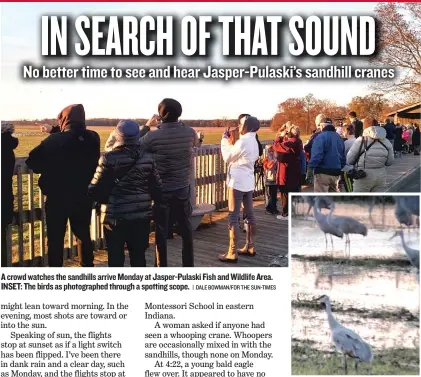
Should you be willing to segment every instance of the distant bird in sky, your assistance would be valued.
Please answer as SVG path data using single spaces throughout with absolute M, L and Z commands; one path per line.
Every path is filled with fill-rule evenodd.
M 327 217 L 327 221 L 329 225 L 340 230 L 344 234 L 346 238 L 345 245 L 345 255 L 348 249 L 348 257 L 350 257 L 350 241 L 349 234 L 359 234 L 365 236 L 367 236 L 368 231 L 367 226 L 358 221 L 353 218 L 345 216 L 334 216 L 333 213 L 335 209 L 335 204 L 331 204 L 331 210 Z
M 325 215 L 319 211 L 319 206 L 321 203 L 321 197 L 316 197 L 313 209 L 314 209 L 314 213 L 316 221 L 320 229 L 324 232 L 326 245 L 326 251 L 328 247 L 327 233 L 328 234 L 330 235 L 332 249 L 333 251 L 333 239 L 332 235 L 337 236 L 335 237 L 343 238 L 343 232 L 339 229 L 336 227 L 329 224 L 327 219 L 328 215 Z
M 332 338 L 335 345 L 336 349 L 342 353 L 344 358 L 344 368 L 345 374 L 348 374 L 347 356 L 351 357 L 354 361 L 355 365 L 355 371 L 358 372 L 358 362 L 366 362 L 370 363 L 370 375 L 372 366 L 373 354 L 370 345 L 363 340 L 360 336 L 353 331 L 341 325 L 335 318 L 332 313 L 331 305 L 329 297 L 325 295 L 315 298 L 315 302 L 321 300 L 325 307 Z

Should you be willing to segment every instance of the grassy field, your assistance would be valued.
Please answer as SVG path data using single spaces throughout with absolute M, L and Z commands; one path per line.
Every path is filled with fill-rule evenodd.
M 292 375 L 344 375 L 343 360 L 341 354 L 332 352 L 325 352 L 315 349 L 310 342 L 293 342 L 292 353 Z M 374 358 L 371 371 L 373 375 L 419 375 L 419 347 L 407 349 L 391 349 L 374 351 Z M 348 374 L 353 375 L 366 375 L 370 373 L 368 363 L 360 363 L 356 372 L 354 368 L 354 362 L 348 358 Z
M 31 150 L 47 137 L 47 135 L 40 132 L 39 127 L 35 126 L 20 126 L 19 124 L 15 126 L 15 134 L 19 139 L 19 146 L 15 151 L 16 157 L 24 157 L 28 155 Z M 223 129 L 213 128 L 208 129 L 206 128 L 198 128 L 205 133 L 204 144 L 219 144 L 220 142 Z M 113 128 L 111 127 L 92 127 L 91 129 L 95 130 L 100 135 L 102 148 L 104 150 L 105 143 Z M 268 140 L 272 141 L 275 136 L 275 132 L 273 132 L 268 129 L 265 129 L 258 132 L 259 138 L 262 141 Z

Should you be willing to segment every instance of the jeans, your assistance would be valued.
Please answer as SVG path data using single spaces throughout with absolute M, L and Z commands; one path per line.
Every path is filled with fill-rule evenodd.
M 228 220 L 229 230 L 233 227 L 239 228 L 239 216 L 241 208 L 241 204 L 243 204 L 243 210 L 248 224 L 254 225 L 256 224 L 253 209 L 253 191 L 245 192 L 240 191 L 233 188 L 228 188 L 228 203 L 229 209 Z
M 275 212 L 277 209 L 277 195 L 278 187 L 275 183 L 275 185 L 267 185 L 265 186 L 266 194 L 266 210 L 270 212 Z
M 193 232 L 191 222 L 192 208 L 190 200 L 190 187 L 181 189 L 170 192 L 163 192 L 161 201 L 154 206 L 154 217 L 156 228 L 155 233 L 156 243 L 155 266 L 160 267 L 167 267 L 167 241 L 170 210 L 173 215 L 173 219 L 178 225 L 178 231 L 182 238 L 182 261 L 183 267 L 194 267 Z
M 130 263 L 131 267 L 146 267 L 145 252 L 149 245 L 150 221 L 148 220 L 134 220 L 130 221 L 124 221 L 118 222 L 116 226 L 112 226 L 108 229 L 104 226 L 104 231 L 108 252 L 108 267 L 123 267 L 125 259 L 124 246 L 127 243 L 130 259 Z
M 93 267 L 93 246 L 90 233 L 90 226 L 92 210 L 92 202 L 87 198 L 81 198 L 77 200 L 69 200 L 62 197 L 54 198 L 48 197 L 45 204 L 46 221 L 48 241 L 47 240 L 48 250 L 48 262 L 50 267 L 63 267 L 63 261 L 64 240 L 67 222 L 70 221 L 70 227 L 76 238 L 81 241 L 82 249 L 82 254 L 80 264 L 83 267 Z

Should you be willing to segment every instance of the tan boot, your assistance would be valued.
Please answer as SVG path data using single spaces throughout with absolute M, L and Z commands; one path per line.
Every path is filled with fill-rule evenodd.
M 252 224 L 248 224 L 246 238 L 246 242 L 245 246 L 241 249 L 237 250 L 239 255 L 250 256 L 256 256 L 255 243 L 256 225 Z
M 237 247 L 238 233 L 238 228 L 234 227 L 232 227 L 229 231 L 229 247 L 227 253 L 218 255 L 218 258 L 220 261 L 228 263 L 237 263 L 238 259 L 236 245 Z

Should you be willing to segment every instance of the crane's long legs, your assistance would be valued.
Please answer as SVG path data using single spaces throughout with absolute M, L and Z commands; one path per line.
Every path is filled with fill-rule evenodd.
M 344 355 L 344 371 L 345 373 L 343 374 L 347 375 L 348 374 L 347 359 L 345 353 Z
M 328 251 L 328 242 L 326 233 L 323 235 L 325 235 L 325 239 L 326 251 Z
M 357 374 L 358 371 L 358 362 L 356 358 L 355 360 L 355 370 L 357 375 L 358 373 Z
M 334 249 L 333 242 L 333 238 L 331 234 L 330 235 L 332 250 L 333 252 Z

